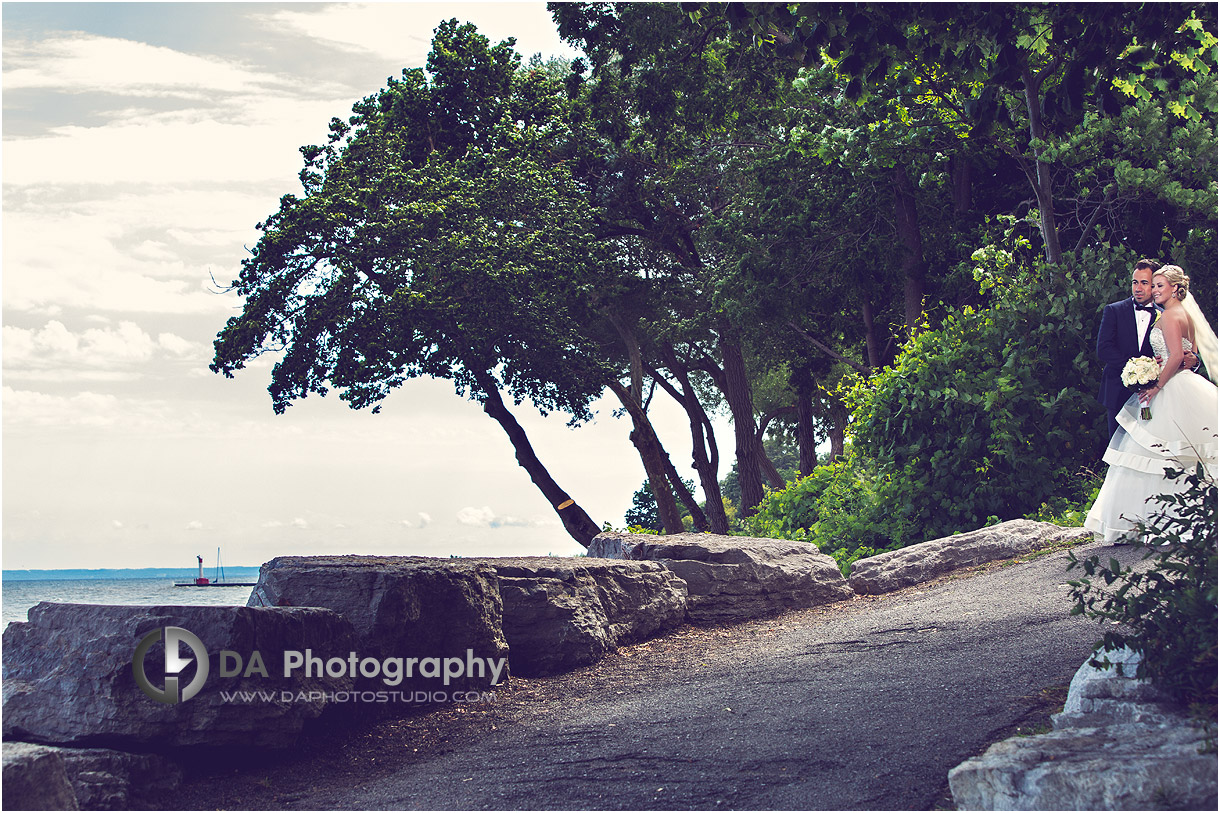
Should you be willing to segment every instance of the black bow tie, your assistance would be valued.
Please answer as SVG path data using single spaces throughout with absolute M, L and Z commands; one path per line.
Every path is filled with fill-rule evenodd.
M 1159 311 L 1155 305 L 1135 305 L 1135 309 L 1139 311 L 1144 311 L 1155 314 Z

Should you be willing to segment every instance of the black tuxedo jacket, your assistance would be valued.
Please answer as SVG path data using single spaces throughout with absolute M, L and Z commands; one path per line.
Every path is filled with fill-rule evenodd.
M 1104 365 L 1101 387 L 1098 398 L 1107 409 L 1111 436 L 1117 428 L 1116 416 L 1133 391 L 1122 384 L 1121 373 L 1126 362 L 1133 357 L 1154 355 L 1149 342 L 1150 330 L 1137 340 L 1134 299 L 1130 298 L 1107 305 L 1103 310 L 1102 319 L 1097 338 L 1096 355 Z

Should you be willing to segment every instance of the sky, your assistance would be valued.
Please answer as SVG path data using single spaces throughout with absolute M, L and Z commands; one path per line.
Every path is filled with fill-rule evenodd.
M 412 380 L 387 398 L 380 415 L 350 409 L 335 397 L 312 397 L 275 416 L 266 390 L 274 358 L 260 359 L 230 381 L 208 371 L 214 336 L 243 303 L 224 291 L 259 236 L 254 225 L 275 210 L 282 194 L 299 192 L 300 146 L 325 142 L 328 122 L 408 68 L 423 67 L 434 27 L 449 16 L 472 22 L 494 42 L 515 36 L 519 54 L 576 55 L 557 35 L 543 3 L 3 3 L 3 447 L 3 568 L 193 567 L 197 553 L 211 566 L 219 547 L 226 565 L 258 565 L 278 555 L 356 554 L 445 556 L 566 555 L 582 552 L 516 461 L 502 429 L 444 381 Z M 564 416 L 542 417 L 526 403 L 513 410 L 554 477 L 596 521 L 620 526 L 645 473 L 628 438 L 630 423 L 603 400 L 592 423 L 570 430 Z M 680 472 L 689 464 L 689 431 L 680 410 L 660 402 L 653 416 Z

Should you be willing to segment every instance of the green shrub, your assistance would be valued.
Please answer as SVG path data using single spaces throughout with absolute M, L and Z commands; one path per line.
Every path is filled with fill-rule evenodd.
M 1149 678 L 1178 702 L 1216 705 L 1217 685 L 1217 487 L 1199 465 L 1193 473 L 1173 472 L 1172 476 L 1186 479 L 1186 491 L 1154 498 L 1166 506 L 1166 513 L 1140 524 L 1130 538 L 1133 544 L 1147 548 L 1143 560 L 1153 560 L 1152 567 L 1139 570 L 1123 566 L 1114 558 L 1103 564 L 1098 554 L 1079 561 L 1070 550 L 1068 570 L 1082 568 L 1086 577 L 1069 582 L 1074 603 L 1071 614 L 1120 623 L 1120 629 L 1107 629 L 1090 662 L 1097 667 L 1111 665 L 1104 653 L 1126 646 L 1143 654 L 1135 676 Z M 1104 587 L 1091 581 L 1100 577 Z
M 782 490 L 768 491 L 755 514 L 746 520 L 748 532 L 756 536 L 801 540 L 813 543 L 823 552 L 833 556 L 845 574 L 857 559 L 904 545 L 904 526 L 887 505 L 887 482 L 870 469 L 866 460 L 850 457 L 832 464 L 818 467 L 809 475 L 794 481 Z
M 1086 495 L 1077 472 L 1094 461 L 1105 436 L 1105 412 L 1095 399 L 1102 369 L 1092 353 L 1102 305 L 1119 297 L 1133 257 L 1124 250 L 1092 252 L 1055 270 L 1037 261 L 1024 268 L 1008 253 L 994 248 L 976 252 L 976 277 L 992 304 L 984 309 L 967 308 L 948 315 L 939 327 L 922 331 L 909 340 L 894 365 L 860 382 L 847 398 L 853 414 L 849 429 L 854 448 L 869 455 L 882 479 L 885 500 L 897 523 L 909 530 L 905 545 L 980 527 L 992 516 L 1005 520 L 1022 517 L 1057 502 L 1080 503 Z

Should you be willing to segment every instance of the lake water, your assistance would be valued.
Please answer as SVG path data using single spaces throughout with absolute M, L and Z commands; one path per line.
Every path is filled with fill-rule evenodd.
M 245 605 L 252 591 L 252 587 L 233 587 L 179 588 L 173 586 L 174 579 L 162 578 L 142 578 L 138 579 L 13 580 L 5 579 L 2 584 L 3 626 L 7 627 L 10 622 L 27 620 L 27 610 L 42 601 L 70 603 L 137 605 Z

